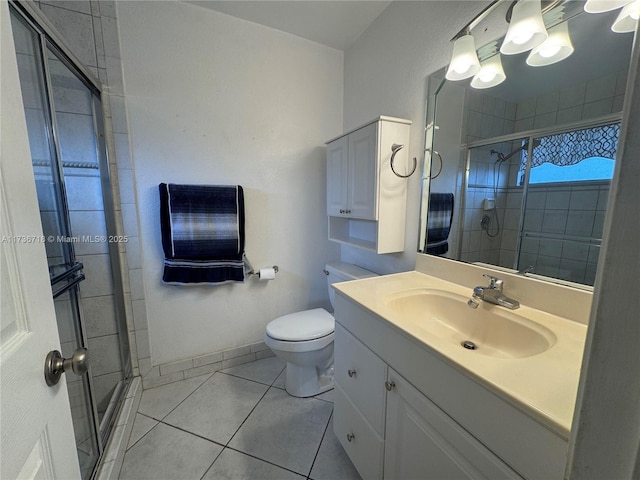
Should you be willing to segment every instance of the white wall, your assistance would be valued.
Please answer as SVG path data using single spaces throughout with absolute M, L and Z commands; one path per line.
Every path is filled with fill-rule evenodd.
M 406 118 L 412 120 L 410 148 L 410 158 L 417 157 L 420 166 L 423 160 L 426 92 L 427 76 L 448 63 L 451 50 L 450 38 L 489 3 L 485 1 L 437 1 L 415 2 L 393 1 L 345 54 L 344 76 L 344 129 L 352 128 L 381 114 Z M 358 264 L 380 273 L 414 270 L 418 240 L 419 209 L 421 185 L 420 168 L 409 180 L 405 252 L 400 254 L 376 255 L 346 246 L 342 246 L 342 260 Z
M 121 47 L 136 183 L 146 300 L 152 363 L 156 365 L 262 341 L 266 324 L 276 316 L 311 307 L 328 306 L 326 276 L 321 272 L 326 261 L 338 258 L 338 249 L 327 241 L 325 141 L 342 132 L 343 60 L 342 52 L 284 33 L 183 2 L 119 2 L 118 9 Z M 207 184 L 241 184 L 245 190 L 246 216 L 246 253 L 256 268 L 278 264 L 280 271 L 275 281 L 258 283 L 253 277 L 244 284 L 191 287 L 166 286 L 161 283 L 163 253 L 160 239 L 158 189 L 160 182 Z

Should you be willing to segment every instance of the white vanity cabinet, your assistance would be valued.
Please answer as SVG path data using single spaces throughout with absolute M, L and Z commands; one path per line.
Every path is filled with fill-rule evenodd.
M 374 314 L 337 292 L 335 300 L 335 375 L 334 432 L 364 479 L 489 479 L 562 479 L 568 441 L 560 437 L 445 362 Z
M 381 116 L 373 121 L 327 142 L 327 212 L 329 220 L 329 240 L 353 245 L 380 253 L 404 251 L 404 238 L 406 209 L 407 179 L 395 175 L 391 169 L 392 145 L 405 145 L 395 154 L 394 167 L 399 174 L 406 174 L 411 165 L 408 159 L 410 120 Z
M 494 480 L 522 478 L 472 436 L 405 379 L 390 368 L 386 385 L 389 390 L 387 397 L 384 466 L 384 479 L 481 479 Z

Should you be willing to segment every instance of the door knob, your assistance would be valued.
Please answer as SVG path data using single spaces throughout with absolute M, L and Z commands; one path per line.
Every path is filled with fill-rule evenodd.
M 53 350 L 48 353 L 45 360 L 44 373 L 45 379 L 48 386 L 52 386 L 57 384 L 62 374 L 66 371 L 71 370 L 74 374 L 79 375 L 86 373 L 89 367 L 89 358 L 87 349 L 83 348 L 79 348 L 73 353 L 72 358 L 64 359 L 59 351 Z

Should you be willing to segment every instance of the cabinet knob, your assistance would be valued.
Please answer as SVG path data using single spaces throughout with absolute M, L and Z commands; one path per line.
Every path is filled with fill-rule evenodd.
M 345 212 L 345 210 L 344 209 L 340 209 L 339 212 L 339 213 L 344 214 Z
M 348 433 L 346 436 L 348 442 L 352 442 L 355 438 L 355 435 L 351 433 Z
M 392 382 L 386 381 L 385 383 L 385 387 L 387 391 L 390 391 L 396 387 L 395 382 L 391 381 Z
M 348 371 L 348 376 L 351 377 L 355 377 L 356 375 L 356 370 L 350 369 Z
M 348 208 L 345 212 L 345 213 L 350 214 L 351 214 L 351 210 L 349 209 Z

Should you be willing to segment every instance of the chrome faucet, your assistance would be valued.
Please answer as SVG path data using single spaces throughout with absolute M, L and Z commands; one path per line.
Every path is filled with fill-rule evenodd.
M 490 282 L 488 286 L 476 286 L 473 290 L 472 298 L 468 302 L 469 307 L 476 309 L 479 304 L 478 300 L 482 300 L 486 302 L 498 305 L 512 310 L 520 307 L 519 302 L 504 295 L 503 292 L 503 281 L 491 275 L 483 274 L 484 277 L 488 278 Z

